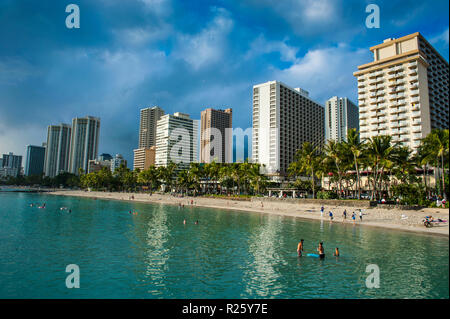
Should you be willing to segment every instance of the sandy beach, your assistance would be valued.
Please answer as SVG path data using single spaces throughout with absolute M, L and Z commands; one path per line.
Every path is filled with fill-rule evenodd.
M 370 208 L 361 206 L 363 217 L 361 222 L 359 215 L 359 207 L 347 207 L 332 205 L 328 206 L 324 204 L 325 210 L 322 218 L 320 211 L 321 204 L 296 203 L 282 200 L 271 200 L 255 198 L 246 201 L 206 197 L 176 197 L 169 195 L 156 194 L 122 193 L 73 191 L 56 191 L 48 194 L 63 196 L 71 196 L 103 199 L 174 205 L 184 204 L 186 206 L 190 205 L 193 200 L 193 206 L 205 207 L 221 209 L 229 209 L 243 211 L 294 217 L 318 220 L 331 221 L 327 213 L 331 210 L 334 216 L 333 223 L 347 223 L 362 226 L 382 227 L 395 230 L 410 231 L 443 236 L 449 236 L 449 227 L 447 222 L 427 229 L 423 224 L 423 218 L 428 215 L 432 215 L 435 220 L 439 218 L 448 221 L 449 217 L 449 210 L 440 208 L 427 208 L 419 210 L 407 210 L 379 208 Z M 356 221 L 352 222 L 351 215 L 353 211 L 357 212 Z M 347 219 L 343 220 L 342 212 L 347 208 Z

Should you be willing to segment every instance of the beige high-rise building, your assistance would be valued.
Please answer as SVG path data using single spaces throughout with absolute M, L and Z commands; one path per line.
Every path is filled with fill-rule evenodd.
M 139 141 L 139 148 L 149 148 L 156 145 L 156 131 L 157 121 L 166 113 L 160 107 L 156 106 L 152 107 L 146 108 L 140 110 L 140 118 Z
M 138 149 L 134 149 L 134 161 L 133 165 L 134 169 L 138 168 L 141 170 L 148 169 L 150 166 L 155 164 L 155 155 L 156 137 L 156 133 L 157 121 L 166 113 L 160 107 L 156 106 L 152 107 L 146 108 L 140 110 L 140 119 L 139 140 L 139 144 Z
M 133 169 L 136 170 L 138 167 L 141 171 L 146 170 L 147 170 L 150 166 L 155 165 L 155 158 L 156 146 L 153 146 L 149 148 L 143 148 L 135 149 L 134 152 L 134 165 Z
M 253 120 L 252 143 L 252 162 L 264 164 L 267 173 L 275 178 L 286 176 L 288 167 L 294 160 L 295 153 L 301 148 L 304 142 L 309 142 L 319 147 L 323 145 L 324 139 L 324 107 L 310 98 L 308 92 L 299 88 L 292 88 L 279 81 L 272 81 L 253 86 Z
M 200 155 L 200 163 L 210 163 L 214 160 L 219 163 L 228 163 L 232 162 L 232 136 L 231 132 L 232 126 L 232 109 L 230 108 L 223 110 L 217 110 L 209 108 L 201 112 L 201 142 L 200 146 L 201 150 Z M 216 135 L 221 141 L 215 141 Z
M 358 82 L 359 118 L 361 140 L 379 135 L 391 135 L 394 142 L 399 142 L 415 151 L 421 141 L 433 128 L 448 128 L 449 124 L 448 76 L 449 64 L 429 43 L 419 32 L 396 39 L 386 39 L 383 43 L 369 48 L 373 53 L 374 61 L 360 66 L 354 74 Z

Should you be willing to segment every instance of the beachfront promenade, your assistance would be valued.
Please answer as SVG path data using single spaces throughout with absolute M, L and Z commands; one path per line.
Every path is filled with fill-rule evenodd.
M 334 216 L 333 223 L 345 223 L 356 226 L 360 225 L 386 228 L 398 230 L 418 232 L 446 236 L 450 235 L 448 223 L 443 223 L 427 229 L 423 223 L 424 216 L 431 216 L 435 219 L 449 220 L 449 210 L 440 208 L 425 208 L 418 210 L 404 210 L 397 208 L 368 207 L 368 201 L 349 201 L 348 205 L 343 206 L 342 201 L 328 200 L 316 200 L 316 202 L 309 200 L 291 200 L 262 197 L 256 197 L 246 200 L 236 200 L 224 198 L 200 197 L 179 197 L 154 193 L 152 195 L 139 193 L 95 192 L 62 190 L 49 193 L 61 196 L 72 196 L 125 201 L 177 205 L 205 207 L 221 209 L 227 209 L 284 216 L 295 217 L 318 220 L 322 220 L 327 223 L 331 222 L 328 213 L 331 209 Z M 346 208 L 348 217 L 344 220 L 342 215 Z M 356 212 L 356 221 L 351 219 L 352 212 Z M 321 217 L 320 209 L 323 204 L 325 211 Z M 359 208 L 363 213 L 361 221 L 359 215 Z

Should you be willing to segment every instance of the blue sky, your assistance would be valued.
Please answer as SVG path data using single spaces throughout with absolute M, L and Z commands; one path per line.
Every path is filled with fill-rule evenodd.
M 233 126 L 246 128 L 251 126 L 252 85 L 272 80 L 280 80 L 293 87 L 301 87 L 309 91 L 311 97 L 322 104 L 332 95 L 347 96 L 356 102 L 357 92 L 356 82 L 352 74 L 360 64 L 370 62 L 372 57 L 369 47 L 381 43 L 385 38 L 402 36 L 419 31 L 430 41 L 448 62 L 449 52 L 449 4 L 447 0 L 420 1 L 412 0 L 367 1 L 341 0 L 242 0 L 238 1 L 172 0 L 74 0 L 70 1 L 0 0 L 0 153 L 13 152 L 25 155 L 25 144 L 39 145 L 46 140 L 46 127 L 51 124 L 70 123 L 72 117 L 90 115 L 101 117 L 100 153 L 122 153 L 132 164 L 132 150 L 137 147 L 138 137 L 139 109 L 148 106 L 159 105 L 168 113 L 179 111 L 191 114 L 193 118 L 199 119 L 201 110 L 207 107 L 233 107 Z M 79 5 L 81 14 L 81 29 L 67 29 L 65 8 L 70 2 Z M 374 3 L 380 7 L 381 25 L 379 29 L 366 29 L 366 5 Z

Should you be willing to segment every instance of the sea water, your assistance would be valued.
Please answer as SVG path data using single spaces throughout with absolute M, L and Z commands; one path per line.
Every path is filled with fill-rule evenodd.
M 150 204 L 23 193 L 0 193 L 0 298 L 449 298 L 449 239 L 444 237 L 355 225 L 315 221 L 263 214 L 185 206 Z M 319 241 L 324 243 L 326 256 L 324 260 L 311 257 L 298 257 L 296 251 L 299 240 L 304 239 L 305 253 L 316 253 Z M 67 277 L 73 275 L 65 271 L 68 265 L 78 265 L 80 287 L 69 289 L 66 284 Z M 379 270 L 379 289 L 367 284 L 368 278 L 373 274 L 369 265 L 375 265 Z M 341 257 L 333 257 L 334 247 L 339 247 Z M 31 203 L 46 204 L 46 208 L 30 207 Z M 72 210 L 61 210 L 61 206 Z

